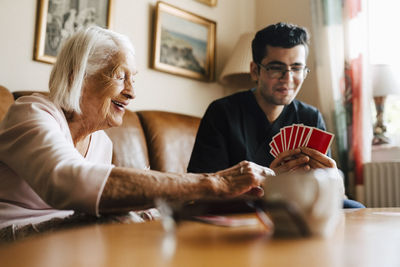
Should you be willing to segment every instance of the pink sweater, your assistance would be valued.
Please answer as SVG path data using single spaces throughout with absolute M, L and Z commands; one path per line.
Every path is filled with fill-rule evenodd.
M 93 132 L 86 158 L 75 149 L 66 119 L 61 109 L 44 96 L 36 94 L 31 96 L 21 97 L 10 108 L 8 113 L 0 125 L 0 228 L 14 224 L 19 226 L 31 223 L 38 223 L 56 217 L 64 217 L 72 214 L 74 210 L 98 215 L 98 207 L 101 194 L 108 177 L 113 167 L 111 163 L 112 153 L 112 143 L 106 134 L 102 131 Z

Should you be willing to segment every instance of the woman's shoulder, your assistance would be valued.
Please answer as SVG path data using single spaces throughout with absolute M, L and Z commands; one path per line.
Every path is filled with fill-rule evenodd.
M 26 96 L 22 96 L 16 100 L 14 104 L 10 108 L 2 123 L 9 125 L 13 125 L 17 123 L 30 122 L 30 123 L 44 121 L 47 123 L 52 121 L 58 124 L 64 124 L 65 120 L 65 116 L 60 107 L 54 104 L 47 96 L 40 94 L 35 94 L 30 95 Z
M 15 102 L 16 107 L 17 106 L 27 106 L 25 107 L 32 106 L 36 106 L 41 107 L 39 106 L 51 108 L 56 108 L 56 105 L 50 100 L 48 96 L 40 93 L 34 93 L 31 95 L 27 95 L 19 97 Z
M 39 93 L 35 93 L 31 95 L 22 96 L 17 99 L 14 104 L 15 109 L 19 109 L 30 110 L 33 114 L 46 112 L 52 115 L 59 115 L 63 114 L 63 113 L 60 107 L 51 101 L 47 95 L 44 95 Z

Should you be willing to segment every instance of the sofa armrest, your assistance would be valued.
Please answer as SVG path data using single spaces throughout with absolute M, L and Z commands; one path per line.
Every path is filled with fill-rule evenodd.
M 2 86 L 0 86 L 0 121 L 3 119 L 9 108 L 14 102 L 14 99 L 12 93 L 6 88 Z

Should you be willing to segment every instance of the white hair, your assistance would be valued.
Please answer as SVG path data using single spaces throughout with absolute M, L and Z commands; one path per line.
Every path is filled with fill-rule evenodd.
M 135 54 L 134 47 L 127 36 L 96 26 L 92 26 L 85 29 L 78 31 L 69 38 L 63 45 L 57 57 L 57 60 L 52 70 L 49 81 L 50 98 L 54 103 L 59 105 L 64 111 L 71 112 L 81 113 L 80 104 L 82 89 L 85 78 L 96 73 L 110 64 L 111 58 L 123 50 L 129 53 Z

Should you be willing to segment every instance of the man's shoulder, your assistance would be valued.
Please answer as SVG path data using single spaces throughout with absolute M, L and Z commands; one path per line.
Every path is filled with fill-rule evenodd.
M 309 126 L 317 127 L 321 129 L 325 129 L 325 124 L 321 113 L 317 108 L 313 106 L 297 100 L 294 100 L 292 103 L 296 112 L 299 123 L 302 123 Z
M 230 108 L 235 108 L 235 109 L 240 105 L 247 102 L 250 98 L 252 94 L 251 90 L 245 90 L 247 91 L 242 91 L 223 97 L 215 100 L 209 105 L 212 106 L 216 106 Z
M 297 112 L 302 113 L 320 113 L 320 111 L 315 107 L 311 105 L 295 99 L 292 102 L 293 107 L 295 108 Z
M 240 119 L 243 115 L 249 113 L 249 106 L 251 102 L 252 93 L 249 89 L 249 91 L 244 91 L 236 93 L 214 100 L 208 107 L 203 117 L 203 120 L 212 120 L 217 121 L 220 123 L 226 123 L 227 120 L 233 120 L 235 121 Z

